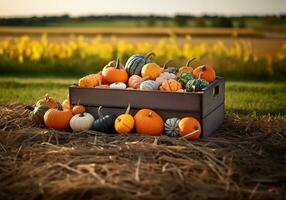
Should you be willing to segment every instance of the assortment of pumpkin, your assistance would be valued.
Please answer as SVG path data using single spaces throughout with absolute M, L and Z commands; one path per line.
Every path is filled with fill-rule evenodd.
M 196 92 L 202 90 L 216 79 L 216 74 L 213 68 L 205 65 L 194 68 L 189 65 L 196 59 L 192 57 L 186 64 L 185 66 L 180 67 L 168 66 L 172 60 L 168 60 L 162 67 L 148 58 L 155 55 L 155 53 L 151 52 L 145 56 L 141 55 L 134 55 L 129 58 L 125 66 L 119 61 L 119 59 L 111 61 L 103 68 L 103 70 L 96 74 L 91 74 L 79 79 L 78 86 L 83 87 L 90 87 L 103 88 L 118 89 L 141 90 L 158 90 L 168 92 Z
M 34 123 L 42 124 L 49 128 L 56 129 L 65 129 L 70 128 L 74 131 L 80 131 L 91 130 L 108 133 L 128 134 L 134 130 L 138 133 L 155 136 L 159 136 L 163 134 L 172 137 L 177 137 L 181 136 L 190 140 L 197 140 L 201 134 L 201 126 L 198 120 L 192 117 L 186 117 L 181 119 L 175 118 L 169 118 L 164 122 L 161 116 L 154 111 L 149 109 L 141 109 L 133 116 L 129 114 L 130 108 L 129 104 L 125 113 L 117 116 L 111 114 L 103 115 L 101 105 L 98 109 L 98 118 L 96 119 L 90 113 L 86 112 L 86 108 L 78 102 L 76 106 L 71 106 L 69 96 L 60 104 L 57 99 L 46 94 L 44 98 L 38 101 L 35 108 L 28 106 L 27 107 L 31 112 L 31 117 Z M 78 81 L 78 87 L 85 87 L 106 88 L 115 89 L 146 90 L 158 90 L 166 92 L 196 92 L 202 90 L 216 79 L 216 73 L 212 67 L 204 65 L 194 69 L 190 65 L 196 58 L 190 59 L 185 66 L 180 67 L 168 66 L 172 60 L 167 61 L 162 67 L 148 58 L 155 55 L 152 51 L 146 55 L 134 55 L 129 58 L 125 66 L 118 59 L 111 61 L 97 74 L 90 74 L 83 77 Z

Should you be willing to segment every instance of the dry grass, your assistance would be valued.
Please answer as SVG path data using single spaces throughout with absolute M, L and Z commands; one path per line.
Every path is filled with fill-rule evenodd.
M 78 133 L 74 133 L 43 129 L 32 125 L 28 117 L 28 112 L 24 111 L 24 105 L 19 105 L 0 106 L 0 199 L 125 199 L 186 199 L 283 199 L 286 194 L 285 184 L 286 180 L 285 171 L 286 160 L 285 155 L 286 146 L 285 119 L 269 117 L 253 118 L 231 114 L 227 114 L 224 125 L 217 131 L 215 135 L 197 142 L 189 142 L 185 140 L 165 137 L 147 137 L 134 134 L 126 136 L 104 134 L 90 131 Z

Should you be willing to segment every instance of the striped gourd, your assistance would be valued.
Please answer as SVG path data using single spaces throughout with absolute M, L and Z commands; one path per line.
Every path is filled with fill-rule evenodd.
M 150 63 L 154 62 L 148 59 L 151 56 L 156 55 L 152 52 L 151 52 L 145 55 L 134 55 L 129 58 L 126 63 L 125 68 L 125 69 L 129 75 L 129 76 L 136 75 L 141 75 L 141 70 L 144 65 L 148 63 Z
M 140 90 L 157 90 L 159 86 L 157 82 L 152 80 L 145 80 L 147 81 L 143 81 L 140 85 Z
M 202 79 L 195 79 L 188 81 L 186 85 L 186 91 L 188 92 L 192 92 L 199 91 L 203 89 L 209 85 L 209 84 L 206 80 Z
M 179 125 L 180 119 L 176 118 L 170 118 L 166 120 L 164 125 L 165 129 L 165 133 L 167 136 L 174 137 L 178 137 L 180 133 L 179 130 Z

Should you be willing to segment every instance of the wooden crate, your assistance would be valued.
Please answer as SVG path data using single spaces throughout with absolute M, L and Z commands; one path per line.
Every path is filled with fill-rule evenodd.
M 131 104 L 130 114 L 134 115 L 139 110 L 143 108 L 148 108 L 153 110 L 160 114 L 164 119 L 172 117 L 182 118 L 188 116 L 194 117 L 200 121 L 202 128 L 202 136 L 204 137 L 209 135 L 215 131 L 223 122 L 224 116 L 224 102 L 225 96 L 224 83 L 224 79 L 220 77 L 216 77 L 218 78 L 202 91 L 198 92 L 169 92 L 155 91 L 133 90 L 112 89 L 104 88 L 82 88 L 74 85 L 69 87 L 69 92 L 71 104 L 75 106 L 80 99 L 80 104 L 85 106 L 87 111 L 92 114 L 95 118 L 98 118 L 97 110 L 99 106 L 103 106 L 103 114 L 111 113 L 117 115 L 124 113 L 129 103 Z

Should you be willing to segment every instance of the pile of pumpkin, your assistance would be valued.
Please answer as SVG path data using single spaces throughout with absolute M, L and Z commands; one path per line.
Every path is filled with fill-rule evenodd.
M 149 109 L 141 109 L 133 116 L 129 114 L 130 108 L 129 104 L 125 113 L 118 116 L 111 114 L 103 115 L 101 105 L 98 109 L 98 119 L 95 119 L 91 114 L 87 112 L 84 106 L 79 104 L 71 107 L 67 99 L 62 104 L 57 101 L 56 98 L 46 95 L 46 97 L 38 101 L 35 107 L 27 106 L 27 109 L 31 110 L 31 117 L 33 121 L 38 124 L 42 124 L 51 129 L 64 130 L 71 128 L 75 132 L 90 130 L 107 133 L 112 133 L 127 134 L 133 132 L 133 130 L 140 134 L 155 136 L 159 136 L 165 133 L 165 135 L 173 137 L 181 136 L 191 140 L 197 140 L 201 133 L 201 124 L 194 118 L 190 117 L 186 117 L 182 119 L 170 118 L 164 122 L 161 116 L 154 111 Z
M 180 67 L 168 67 L 171 61 L 172 60 L 167 61 L 162 67 L 157 64 L 148 58 L 155 55 L 152 51 L 145 56 L 141 55 L 134 55 L 130 57 L 124 67 L 119 61 L 119 59 L 111 61 L 97 74 L 91 74 L 84 77 L 79 80 L 78 85 L 81 87 L 91 87 L 102 88 L 142 90 L 156 90 L 172 92 L 195 92 L 203 89 L 216 79 L 216 73 L 212 67 L 204 65 L 193 69 L 190 65 L 195 58 L 190 59 L 185 66 Z

